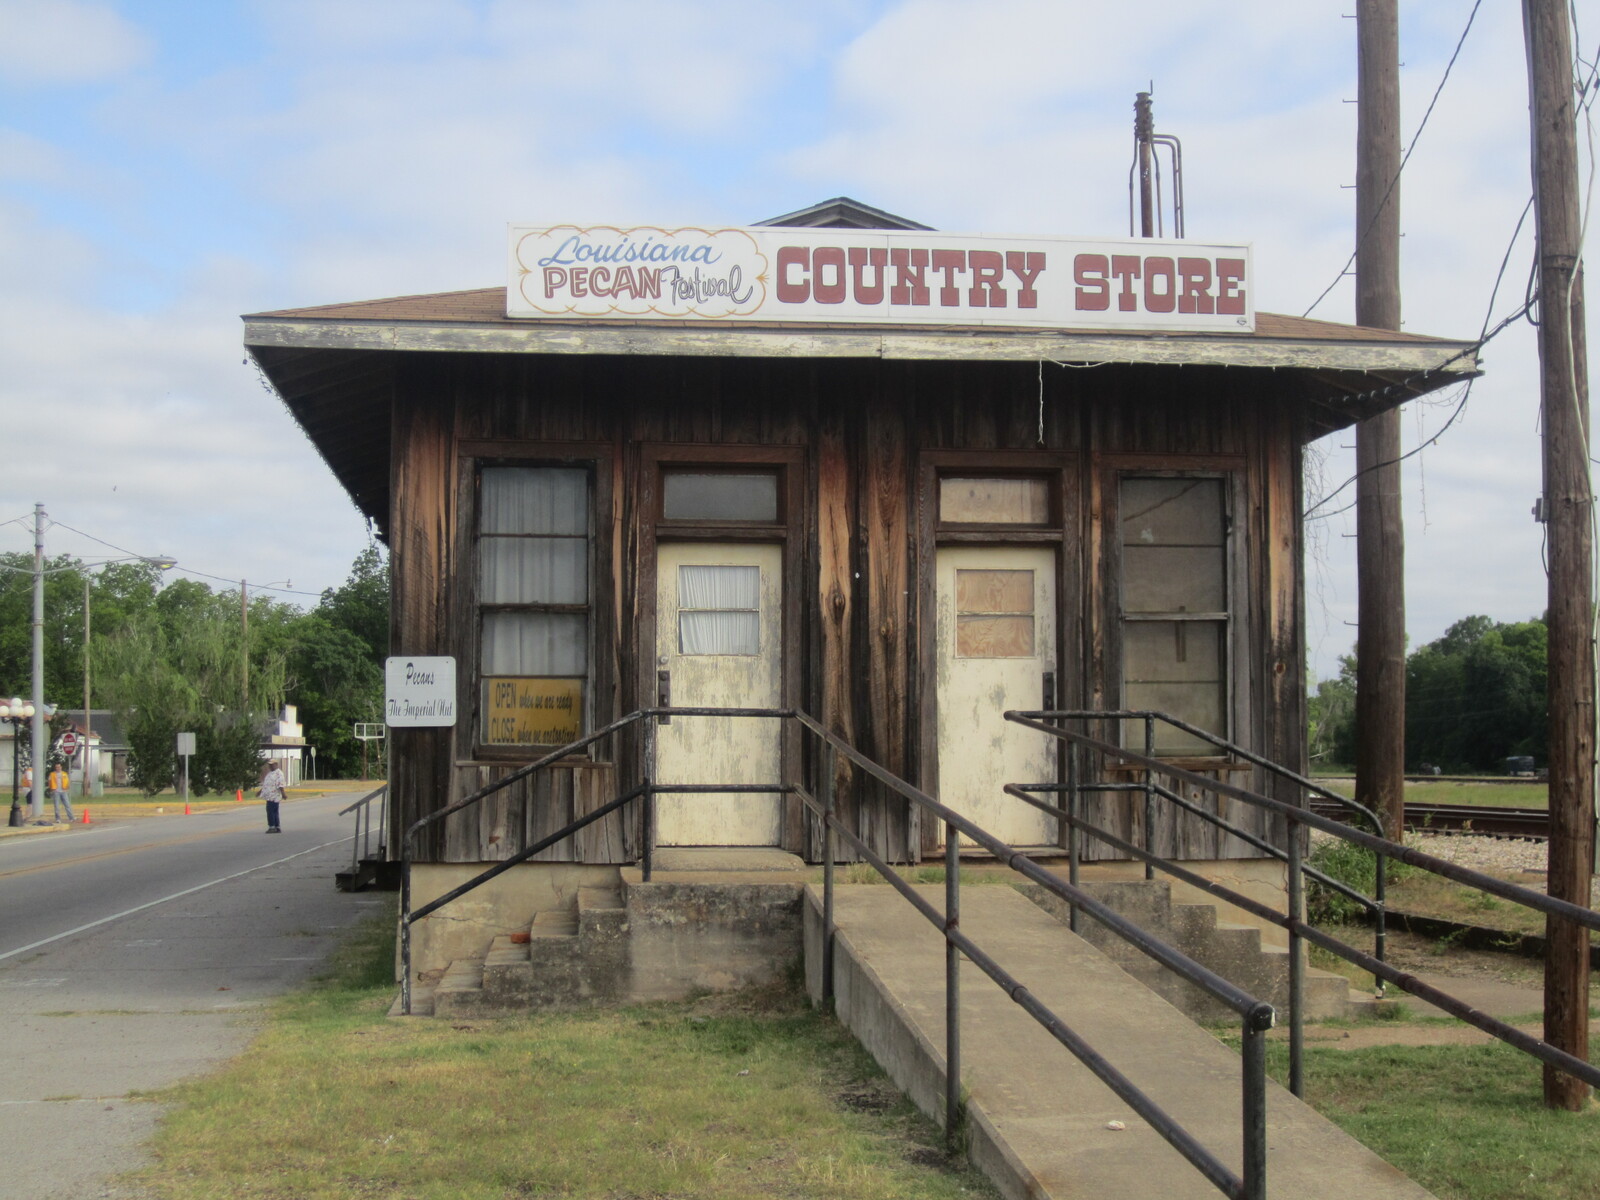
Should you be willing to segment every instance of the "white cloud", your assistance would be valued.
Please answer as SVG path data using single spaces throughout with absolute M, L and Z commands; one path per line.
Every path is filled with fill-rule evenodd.
M 79 84 L 116 78 L 148 59 L 150 48 L 147 38 L 117 12 L 113 5 L 76 0 L 0 0 L 0 74 L 12 84 Z

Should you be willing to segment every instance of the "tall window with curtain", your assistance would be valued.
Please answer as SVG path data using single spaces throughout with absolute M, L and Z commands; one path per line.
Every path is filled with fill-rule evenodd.
M 1228 672 L 1231 610 L 1228 563 L 1229 520 L 1227 480 L 1218 476 L 1121 476 L 1118 494 L 1121 561 L 1122 702 L 1127 709 L 1161 711 L 1223 737 L 1228 737 Z M 1210 744 L 1165 725 L 1158 725 L 1156 752 L 1165 755 L 1205 755 L 1217 753 Z M 1126 722 L 1125 737 L 1142 741 L 1143 731 Z
M 477 547 L 481 698 L 479 740 L 483 745 L 505 747 L 552 747 L 572 742 L 583 735 L 590 680 L 592 539 L 591 473 L 582 467 L 484 467 L 479 476 Z

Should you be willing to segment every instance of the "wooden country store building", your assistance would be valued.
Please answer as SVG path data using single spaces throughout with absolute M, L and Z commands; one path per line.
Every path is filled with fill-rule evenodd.
M 458 688 L 453 726 L 392 730 L 390 835 L 584 733 L 655 704 L 801 708 L 877 762 L 1018 846 L 1060 847 L 1056 821 L 1000 793 L 999 782 L 1055 777 L 1056 744 L 1000 719 L 1004 709 L 1163 710 L 1296 771 L 1306 762 L 1301 461 L 1307 442 L 1476 371 L 1470 343 L 1254 312 L 1247 249 L 1168 242 L 948 236 L 850 200 L 834 200 L 748 229 L 511 228 L 509 286 L 337 304 L 246 316 L 246 347 L 392 555 L 394 654 L 454 657 Z M 424 831 L 414 853 L 445 873 L 503 859 L 632 784 L 641 768 L 638 738 L 619 738 Z M 771 721 L 687 717 L 657 728 L 657 779 L 752 784 L 816 770 L 798 734 Z M 816 862 L 818 835 L 794 796 L 754 792 L 660 799 L 656 845 L 777 847 Z M 840 770 L 839 810 L 876 852 L 897 863 L 933 856 L 945 832 L 858 772 Z M 611 870 L 640 859 L 645 830 L 634 804 L 539 858 Z M 1181 814 L 1158 832 L 1158 851 L 1215 867 L 1260 853 Z M 1156 751 L 1266 789 L 1267 779 L 1186 735 L 1161 734 Z M 1090 817 L 1126 835 L 1143 819 L 1126 794 L 1092 799 Z M 1241 806 L 1234 819 L 1281 842 L 1268 820 Z

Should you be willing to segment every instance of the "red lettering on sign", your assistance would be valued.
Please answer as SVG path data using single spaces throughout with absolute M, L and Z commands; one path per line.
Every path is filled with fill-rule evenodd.
M 1176 305 L 1177 288 L 1175 263 L 1171 258 L 1155 256 L 1144 259 L 1144 303 L 1146 311 L 1163 313 L 1172 312 Z M 1164 281 L 1159 288 L 1158 281 Z
M 581 267 L 573 267 L 570 272 L 570 288 L 574 297 L 583 297 L 588 295 L 587 280 L 589 269 Z
M 1004 272 L 1004 258 L 998 251 L 971 251 L 967 257 L 972 273 L 972 285 L 969 291 L 969 304 L 974 307 L 1002 308 L 1007 306 L 1007 293 L 1000 285 Z
M 885 270 L 887 263 L 887 249 L 878 247 L 851 247 L 847 255 L 852 271 L 854 298 L 857 303 L 868 305 L 880 304 L 883 299 Z M 876 282 L 869 286 L 865 281 L 866 270 L 870 267 L 873 271 Z
M 1033 285 L 1034 280 L 1046 267 L 1046 254 L 1042 252 L 1007 251 L 1005 256 L 1006 266 L 1019 279 L 1018 298 L 1018 308 L 1036 308 L 1038 303 L 1037 293 Z
M 1107 275 L 1109 268 L 1109 259 L 1105 255 L 1081 253 L 1074 258 L 1074 277 L 1077 284 L 1075 295 L 1075 308 L 1084 311 L 1103 311 L 1109 309 L 1110 291 Z
M 1121 282 L 1122 286 L 1117 298 L 1119 311 L 1135 311 L 1138 307 L 1138 297 L 1134 284 L 1141 276 L 1142 263 L 1140 257 L 1128 255 L 1113 255 L 1111 259 L 1111 268 L 1113 276 Z
M 783 246 L 777 252 L 777 275 L 776 296 L 779 301 L 785 303 L 804 303 L 809 299 L 810 291 L 809 278 L 805 272 L 809 269 L 810 256 L 808 248 L 801 246 Z M 794 266 L 802 269 L 798 283 L 793 279 L 791 270 Z
M 925 273 L 929 263 L 929 251 L 925 249 L 914 249 L 899 247 L 890 249 L 890 262 L 896 270 L 895 281 L 890 289 L 890 303 L 894 305 L 926 306 L 930 305 L 930 292 L 925 279 Z
M 1212 278 L 1210 259 L 1181 257 L 1176 261 L 1181 287 L 1178 302 L 1179 313 L 1210 314 L 1214 312 L 1214 300 L 1209 290 Z
M 965 251 L 943 250 L 933 250 L 931 257 L 931 265 L 934 271 L 944 273 L 945 281 L 939 291 L 940 306 L 953 307 L 960 305 L 960 289 L 955 282 L 955 275 L 965 269 L 967 258 Z
M 1238 289 L 1244 278 L 1245 264 L 1243 259 L 1222 258 L 1217 260 L 1216 266 L 1217 284 L 1217 297 L 1216 310 L 1219 314 L 1242 315 L 1245 311 L 1245 295 Z
M 554 297 L 559 289 L 565 285 L 567 278 L 567 273 L 564 268 L 554 267 L 547 267 L 543 269 L 544 291 L 544 298 L 549 299 Z
M 829 304 L 843 303 L 847 296 L 846 275 L 846 254 L 842 247 L 819 247 L 812 253 L 812 296 L 818 303 Z M 828 279 L 829 268 L 833 278 Z

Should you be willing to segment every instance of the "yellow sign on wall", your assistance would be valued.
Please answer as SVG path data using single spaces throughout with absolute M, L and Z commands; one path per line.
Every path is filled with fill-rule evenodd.
M 582 737 L 583 680 L 570 678 L 485 677 L 485 743 L 495 745 L 563 745 Z

